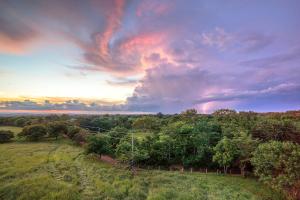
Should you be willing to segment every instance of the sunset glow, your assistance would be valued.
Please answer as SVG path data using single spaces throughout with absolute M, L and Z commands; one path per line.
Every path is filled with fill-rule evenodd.
M 176 113 L 188 108 L 196 108 L 199 112 L 208 113 L 220 108 L 231 108 L 239 110 L 270 111 L 280 111 L 300 108 L 300 11 L 300 2 L 296 0 L 261 1 L 257 0 L 201 1 L 161 0 L 94 0 L 80 1 L 66 0 L 36 1 L 2 0 L 0 4 L 0 111 L 5 112 L 20 110 L 57 112 L 75 110 L 87 112 L 155 112 Z

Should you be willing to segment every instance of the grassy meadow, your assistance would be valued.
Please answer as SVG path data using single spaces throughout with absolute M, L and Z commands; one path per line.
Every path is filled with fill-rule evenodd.
M 100 161 L 94 157 L 85 155 L 82 148 L 74 146 L 62 141 L 58 142 L 18 143 L 0 144 L 0 199 L 11 200 L 20 199 L 24 200 L 45 199 L 62 199 L 66 200 L 71 199 L 132 199 L 136 200 L 143 199 L 155 199 L 159 200 L 164 199 L 193 199 L 202 200 L 211 199 L 215 200 L 220 199 L 236 200 L 251 199 L 255 200 L 264 199 L 282 199 L 279 194 L 275 192 L 253 179 L 246 179 L 236 176 L 226 176 L 213 174 L 189 173 L 172 172 L 155 170 L 151 171 L 144 170 L 138 172 L 136 176 L 132 177 L 128 170 L 122 168 L 114 167 Z
M 21 127 L 9 126 L 0 126 L 0 130 L 5 130 L 12 131 L 13 132 L 15 136 L 22 131 L 22 128 Z

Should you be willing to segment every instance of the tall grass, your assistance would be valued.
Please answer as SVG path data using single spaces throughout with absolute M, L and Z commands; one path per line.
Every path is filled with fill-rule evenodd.
M 71 199 L 133 199 L 137 200 L 142 199 L 195 199 L 200 200 L 211 199 L 215 200 L 220 199 L 235 199 L 239 200 L 248 199 L 270 199 L 274 200 L 278 199 L 282 199 L 280 195 L 255 180 L 229 176 L 221 176 L 213 174 L 185 173 L 162 171 L 139 171 L 137 175 L 133 177 L 127 170 L 120 168 L 112 167 L 99 161 L 94 157 L 89 157 L 83 154 L 83 150 L 79 147 L 75 147 L 62 142 L 58 143 L 12 143 L 0 145 L 0 199 L 11 200 L 20 199 L 24 200 L 45 199 L 62 199 L 66 200 Z

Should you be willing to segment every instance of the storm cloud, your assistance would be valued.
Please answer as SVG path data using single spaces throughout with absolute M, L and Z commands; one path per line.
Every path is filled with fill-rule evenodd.
M 106 77 L 104 82 L 111 87 L 130 87 L 134 90 L 120 105 L 105 105 L 90 104 L 74 101 L 57 104 L 46 103 L 40 104 L 30 101 L 2 101 L 2 109 L 61 109 L 84 110 L 125 110 L 175 113 L 188 108 L 195 108 L 202 112 L 209 112 L 222 107 L 245 109 L 263 110 L 264 104 L 270 110 L 293 109 L 299 107 L 300 97 L 300 38 L 299 8 L 299 1 L 293 0 L 268 2 L 231 0 L 224 2 L 217 1 L 143 0 L 89 0 L 85 1 L 73 0 L 48 1 L 28 0 L 2 0 L 0 4 L 0 54 L 17 54 L 27 52 L 33 47 L 43 44 L 44 48 L 49 43 L 57 42 L 59 48 L 60 42 L 72 44 L 80 53 L 74 62 L 67 68 L 82 73 L 86 79 L 91 73 Z

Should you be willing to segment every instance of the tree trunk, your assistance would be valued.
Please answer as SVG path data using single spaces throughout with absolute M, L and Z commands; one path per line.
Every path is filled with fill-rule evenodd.
M 240 169 L 241 170 L 241 174 L 244 178 L 245 176 L 245 165 L 242 165 Z
M 227 169 L 228 167 L 227 166 L 223 166 L 224 170 L 224 174 L 227 174 Z

